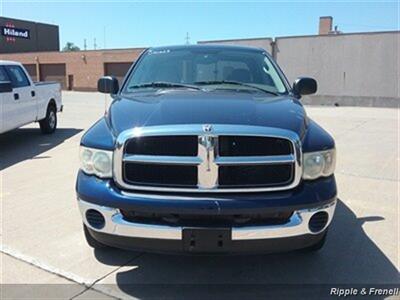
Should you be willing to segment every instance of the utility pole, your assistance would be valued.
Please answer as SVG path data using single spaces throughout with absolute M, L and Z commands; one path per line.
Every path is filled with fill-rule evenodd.
M 187 45 L 190 44 L 190 39 L 188 31 L 186 34 L 185 40 Z
M 87 42 L 85 38 L 84 40 L 84 49 L 86 52 L 87 48 Z
M 97 46 L 96 42 L 96 38 L 94 38 L 94 50 L 96 50 Z

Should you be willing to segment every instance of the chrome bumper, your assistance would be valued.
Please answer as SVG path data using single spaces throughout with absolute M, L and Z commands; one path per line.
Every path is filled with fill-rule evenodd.
M 138 223 L 134 223 L 125 221 L 118 209 L 97 205 L 78 199 L 80 209 L 84 223 L 92 230 L 113 235 L 131 237 L 157 239 L 178 240 L 182 240 L 183 227 L 175 226 L 157 225 L 153 225 Z M 257 226 L 235 227 L 232 228 L 232 240 L 246 240 L 267 239 L 291 237 L 309 234 L 318 234 L 328 227 L 333 217 L 336 205 L 336 201 L 324 206 L 300 210 L 294 212 L 288 223 L 280 225 Z M 311 232 L 308 225 L 311 216 L 318 212 L 326 211 L 329 217 L 326 226 L 318 232 Z M 105 217 L 105 226 L 101 229 L 93 228 L 87 221 L 85 215 L 88 209 L 93 209 L 98 211 Z

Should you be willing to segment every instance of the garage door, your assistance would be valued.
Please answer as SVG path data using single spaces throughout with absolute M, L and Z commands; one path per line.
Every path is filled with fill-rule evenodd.
M 62 87 L 62 89 L 66 89 L 66 68 L 65 64 L 40 64 L 40 80 L 43 81 L 56 81 L 60 83 Z
M 104 65 L 105 75 L 110 76 L 114 76 L 118 79 L 120 86 L 127 72 L 132 64 L 132 62 L 124 62 L 122 63 L 105 63 Z
M 36 65 L 34 64 L 23 64 L 23 65 L 27 71 L 28 73 L 31 77 L 33 81 L 37 81 L 38 80 L 37 78 Z

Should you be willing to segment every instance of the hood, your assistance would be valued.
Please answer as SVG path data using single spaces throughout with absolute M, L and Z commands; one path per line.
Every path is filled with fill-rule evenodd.
M 179 124 L 230 124 L 275 127 L 290 130 L 297 133 L 301 138 L 304 134 L 307 117 L 304 108 L 298 100 L 288 96 L 272 96 L 256 92 L 227 90 L 200 91 L 194 90 L 161 90 L 157 92 L 152 91 L 121 96 L 115 98 L 109 110 L 108 117 L 115 136 L 125 130 L 138 127 Z

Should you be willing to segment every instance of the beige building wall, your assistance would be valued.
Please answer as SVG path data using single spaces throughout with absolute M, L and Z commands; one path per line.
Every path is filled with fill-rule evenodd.
M 337 101 L 337 103 L 344 102 L 356 103 L 364 101 L 366 105 L 372 105 L 378 101 L 386 101 L 393 104 L 400 103 L 400 92 L 399 88 L 400 76 L 400 62 L 399 58 L 400 50 L 400 32 L 383 32 L 379 33 L 344 34 L 334 35 L 276 38 L 276 60 L 292 83 L 297 76 L 307 76 L 314 77 L 318 82 L 318 94 L 313 98 L 318 100 L 318 96 L 326 96 L 327 102 Z

